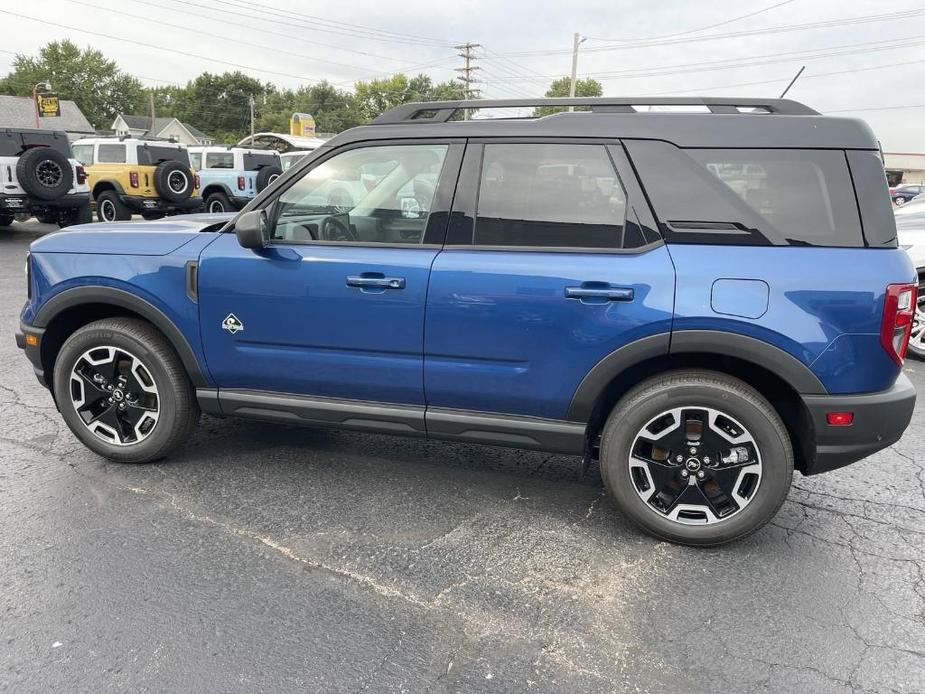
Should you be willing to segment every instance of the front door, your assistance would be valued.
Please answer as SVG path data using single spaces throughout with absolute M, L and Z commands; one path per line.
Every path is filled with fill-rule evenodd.
M 442 241 L 463 145 L 449 142 L 430 143 L 366 145 L 335 151 L 286 184 L 266 204 L 271 226 L 271 245 L 258 252 L 240 247 L 233 233 L 224 233 L 201 255 L 198 280 L 202 337 L 210 373 L 220 389 L 220 399 L 231 390 L 423 406 L 422 360 L 425 299 L 431 265 Z

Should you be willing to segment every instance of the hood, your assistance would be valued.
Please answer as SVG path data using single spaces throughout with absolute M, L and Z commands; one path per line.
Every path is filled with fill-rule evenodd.
M 170 217 L 154 221 L 136 221 L 86 224 L 73 227 L 45 236 L 32 243 L 30 251 L 38 253 L 81 253 L 98 254 L 160 256 L 172 253 L 203 232 L 216 232 L 235 216 L 231 213 L 218 214 L 194 214 Z

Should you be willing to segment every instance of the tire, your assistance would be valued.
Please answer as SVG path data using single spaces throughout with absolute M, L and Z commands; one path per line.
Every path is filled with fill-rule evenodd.
M 28 193 L 36 198 L 43 200 L 55 200 L 65 195 L 72 188 L 74 175 L 70 162 L 66 156 L 58 151 L 49 147 L 35 147 L 25 151 L 17 160 L 16 173 L 20 186 Z
M 0 227 L 7 227 L 11 226 L 14 220 L 14 215 L 10 213 L 0 212 Z
M 205 206 L 208 213 L 220 213 L 234 211 L 232 205 L 226 194 L 220 191 L 217 191 L 210 194 L 206 200 Z
M 919 279 L 916 310 L 914 316 L 912 332 L 909 342 L 907 352 L 908 356 L 921 361 L 925 361 L 925 275 L 921 275 Z
M 194 178 L 189 168 L 178 161 L 168 160 L 157 165 L 154 174 L 154 186 L 160 197 L 170 202 L 181 202 L 191 197 L 194 186 Z
M 174 349 L 162 334 L 146 321 L 128 318 L 108 318 L 91 323 L 75 331 L 64 343 L 54 364 L 54 393 L 56 402 L 71 431 L 92 451 L 115 462 L 136 463 L 152 462 L 164 457 L 187 440 L 199 419 L 200 412 L 193 387 Z M 92 385 L 91 374 L 106 374 L 103 384 Z M 78 407 L 87 408 L 84 415 L 93 422 L 88 425 L 78 411 Z M 114 371 L 129 380 L 120 381 L 112 376 Z M 97 372 L 93 367 L 91 361 L 102 362 Z
M 606 488 L 624 514 L 653 536 L 676 543 L 697 546 L 710 546 L 738 540 L 758 530 L 776 514 L 789 492 L 793 471 L 793 451 L 786 427 L 770 403 L 751 386 L 727 375 L 703 370 L 680 370 L 654 377 L 633 388 L 614 408 L 605 425 L 601 443 L 601 471 Z M 719 430 L 740 431 L 741 447 L 730 443 Z M 682 442 L 667 449 L 650 443 L 650 439 L 668 444 L 672 437 Z M 712 458 L 706 454 L 715 440 L 719 451 Z M 698 416 L 702 424 L 702 439 L 696 436 Z M 743 459 L 735 457 L 739 447 L 747 452 Z M 642 462 L 645 455 L 664 462 Z
M 93 220 L 89 202 L 82 205 L 64 210 L 61 214 L 58 223 L 61 228 L 76 225 L 92 223 Z
M 100 222 L 108 222 L 127 221 L 131 219 L 131 210 L 121 202 L 117 193 L 111 190 L 107 190 L 100 194 L 96 199 L 97 217 Z
M 282 173 L 282 169 L 276 166 L 263 166 L 258 170 L 256 180 L 256 188 L 258 192 L 261 192 L 275 181 Z
M 898 207 L 900 207 L 904 205 L 906 201 L 903 197 L 899 196 L 898 196 L 893 199 L 894 204 Z

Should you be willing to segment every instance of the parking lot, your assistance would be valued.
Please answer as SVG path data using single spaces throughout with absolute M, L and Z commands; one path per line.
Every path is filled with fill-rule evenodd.
M 811 479 L 796 476 L 790 498 L 772 524 L 743 542 L 712 550 L 694 550 L 656 541 L 632 528 L 605 497 L 597 468 L 581 477 L 577 459 L 516 451 L 208 418 L 178 455 L 156 465 L 107 464 L 73 438 L 12 339 L 25 292 L 22 267 L 28 243 L 48 228 L 29 223 L 0 232 L 0 589 L 0 690 L 5 691 L 340 691 L 922 692 L 925 687 L 925 414 L 921 406 L 901 443 L 849 468 Z M 925 365 L 909 362 L 907 371 L 920 390 L 925 389 Z

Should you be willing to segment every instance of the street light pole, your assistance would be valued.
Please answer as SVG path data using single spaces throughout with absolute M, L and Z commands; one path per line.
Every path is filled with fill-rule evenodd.
M 578 55 L 579 45 L 586 40 L 576 32 L 573 36 L 573 45 L 571 69 L 571 76 L 569 93 L 569 97 L 574 98 L 576 94 L 577 73 Z M 568 111 L 574 111 L 574 106 L 569 106 Z

